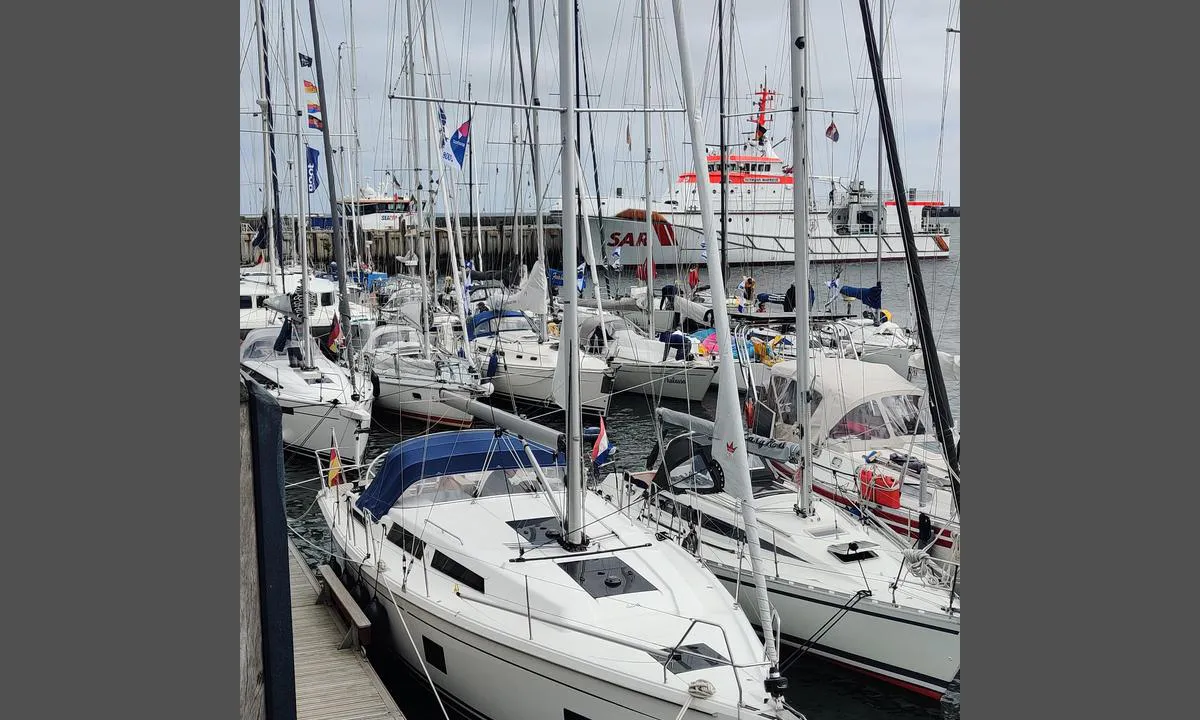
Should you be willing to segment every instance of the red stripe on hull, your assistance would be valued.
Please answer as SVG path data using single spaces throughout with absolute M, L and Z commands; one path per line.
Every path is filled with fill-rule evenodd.
M 927 687 L 906 681 L 875 671 L 866 669 L 841 660 L 832 656 L 822 655 L 822 657 L 850 670 L 872 677 L 887 683 L 929 698 L 940 700 L 943 693 Z

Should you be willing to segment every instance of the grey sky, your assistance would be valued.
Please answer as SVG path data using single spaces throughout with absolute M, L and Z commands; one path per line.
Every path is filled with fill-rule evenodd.
M 959 204 L 959 35 L 946 33 L 946 27 L 958 28 L 957 0 L 885 0 L 892 19 L 885 52 L 889 93 L 906 185 L 931 193 L 939 184 L 944 201 Z M 834 115 L 841 139 L 835 144 L 824 137 L 830 115 L 809 115 L 810 166 L 814 175 L 862 179 L 871 189 L 876 186 L 876 114 L 864 44 L 857 0 L 809 0 L 810 106 L 859 113 Z M 361 174 L 377 189 L 388 189 L 387 169 L 407 167 L 407 103 L 387 100 L 389 90 L 405 93 L 401 76 L 407 0 L 360 0 L 354 3 Z M 411 0 L 418 19 L 423 5 L 430 6 L 429 42 L 438 68 L 436 97 L 465 99 L 469 80 L 474 100 L 511 102 L 508 40 L 505 33 L 508 3 L 501 0 Z M 596 107 L 641 107 L 642 103 L 640 0 L 581 0 L 581 20 L 588 86 Z M 752 111 L 751 94 L 763 80 L 778 93 L 777 107 L 789 105 L 788 0 L 725 0 L 726 19 L 732 5 L 736 33 L 726 59 L 733 64 L 734 86 L 727 89 L 727 113 Z M 300 52 L 313 55 L 307 0 L 267 0 L 273 104 L 276 108 L 276 147 L 284 212 L 294 211 L 294 173 L 286 163 L 296 157 L 293 119 L 282 112 L 294 104 L 290 11 L 293 1 L 300 19 Z M 611 194 L 620 186 L 627 195 L 642 196 L 643 119 L 639 113 L 597 113 L 583 123 L 585 180 L 594 195 L 590 139 L 594 137 L 602 193 Z M 240 0 L 241 210 L 249 215 L 261 211 L 263 167 L 261 133 L 260 119 L 249 115 L 259 94 L 258 47 L 253 22 L 258 0 Z M 512 210 L 512 121 L 508 109 L 476 108 L 471 135 L 480 205 L 485 211 Z M 324 81 L 329 107 L 324 116 L 333 133 L 350 133 L 348 0 L 317 0 Z M 717 143 L 716 0 L 684 0 L 694 72 L 702 84 L 707 142 Z M 674 27 L 670 0 L 652 0 L 651 105 L 682 107 Z M 682 114 L 652 115 L 652 194 L 657 198 L 690 162 Z M 556 1 L 533 0 L 539 27 L 537 83 L 543 106 L 558 106 Z M 543 111 L 539 117 L 543 174 L 549 197 L 558 197 L 559 126 L 556 114 Z M 304 128 L 306 143 L 322 151 L 319 192 L 309 196 L 312 212 L 328 212 L 321 133 Z M 519 0 L 516 13 L 527 88 L 529 37 L 527 0 Z M 780 114 L 781 124 L 769 128 L 784 159 L 790 162 L 794 151 L 787 115 Z M 523 207 L 532 208 L 532 177 L 527 157 L 521 171 Z M 466 106 L 444 105 L 451 130 L 467 119 Z M 744 117 L 729 121 L 729 142 L 736 142 L 751 126 Z M 417 95 L 424 95 L 424 58 L 417 45 Z M 426 168 L 427 135 L 421 134 L 419 167 Z M 828 180 L 813 182 L 818 198 L 828 193 Z M 466 185 L 458 186 L 459 207 L 466 211 Z M 316 81 L 315 68 L 300 68 L 301 78 Z M 347 191 L 346 178 L 338 175 L 339 196 Z M 466 168 L 451 171 L 465 184 Z M 350 139 L 334 137 L 334 146 L 350 144 Z M 399 176 L 407 191 L 410 176 L 406 171 Z M 339 44 L 343 79 L 339 93 Z M 303 102 L 316 102 L 317 95 L 302 95 Z

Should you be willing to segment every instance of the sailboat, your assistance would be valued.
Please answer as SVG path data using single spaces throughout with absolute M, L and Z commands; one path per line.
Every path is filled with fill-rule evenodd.
M 312 317 L 317 307 L 308 283 L 310 279 L 305 242 L 301 242 L 302 253 L 298 283 L 291 293 L 268 296 L 263 301 L 265 307 L 277 313 L 283 320 L 279 326 L 253 329 L 246 334 L 240 346 L 240 379 L 256 381 L 273 394 L 283 410 L 282 432 L 285 448 L 309 453 L 324 447 L 328 438 L 335 437 L 356 465 L 361 461 L 369 436 L 373 397 L 366 391 L 366 377 L 352 369 L 344 368 L 320 349 L 311 331 Z M 269 91 L 265 26 L 265 4 L 260 0 L 256 21 L 259 25 L 263 56 L 260 66 L 264 74 L 264 88 Z M 342 325 L 335 314 L 328 344 L 331 354 L 338 352 Z M 274 167 L 274 124 L 269 123 L 268 145 L 264 149 L 270 156 L 269 167 Z M 342 286 L 340 296 L 343 318 L 350 317 L 348 300 Z M 273 202 L 278 208 L 278 181 L 273 177 Z M 303 162 L 297 162 L 297 194 L 300 186 Z M 297 153 L 301 149 L 299 121 L 297 121 Z M 270 114 L 269 96 L 263 103 L 264 113 Z
M 853 360 L 813 358 L 808 388 L 812 398 L 808 426 L 812 443 L 820 450 L 811 460 L 813 491 L 855 513 L 865 508 L 894 531 L 906 537 L 938 559 L 957 561 L 960 531 L 946 460 L 920 409 L 926 393 L 884 364 L 870 364 Z M 795 396 L 796 362 L 787 360 L 770 368 L 770 382 L 752 398 L 755 432 L 778 441 L 799 442 L 792 401 Z M 797 465 L 781 457 L 765 461 L 779 483 L 792 484 Z
M 567 423 L 562 433 L 446 391 L 442 399 L 500 427 L 444 432 L 406 440 L 375 459 L 357 482 L 334 471 L 316 499 L 333 544 L 333 555 L 385 609 L 392 642 L 407 664 L 430 682 L 440 703 L 454 705 L 474 717 L 507 720 L 699 718 L 800 720 L 783 698 L 787 682 L 777 673 L 772 634 L 760 642 L 748 620 L 713 575 L 675 543 L 661 540 L 585 486 L 575 298 L 565 298 L 559 358 Z M 574 102 L 572 0 L 559 0 L 560 96 L 571 118 Z M 564 267 L 575 268 L 575 223 L 563 225 Z M 575 195 L 574 166 L 570 162 L 561 174 L 564 196 Z M 574 146 L 574 127 L 564 122 L 564 146 Z
M 939 697 L 958 673 L 961 607 L 954 576 L 942 571 L 930 555 L 856 505 L 855 514 L 814 492 L 812 445 L 798 429 L 799 445 L 752 434 L 731 435 L 725 409 L 719 410 L 715 423 L 660 408 L 657 415 L 691 430 L 657 446 L 645 472 L 607 475 L 603 487 L 620 505 L 641 498 L 640 518 L 657 531 L 672 535 L 706 562 L 733 593 L 746 584 L 767 593 L 787 631 L 781 633 L 782 643 L 825 657 L 925 695 Z M 826 364 L 857 364 L 859 372 L 891 370 L 857 360 L 824 358 L 818 350 L 798 346 L 795 360 L 780 362 L 771 368 L 779 419 L 798 428 L 811 428 L 810 413 L 838 406 L 837 383 Z M 729 468 L 721 464 L 716 439 L 749 447 L 772 458 L 759 467 L 785 459 L 794 471 L 786 483 L 777 482 L 772 472 L 760 472 L 749 496 L 740 481 L 730 483 Z M 792 56 L 792 95 L 799 109 L 793 115 L 793 136 L 806 139 L 803 44 L 798 42 Z M 795 238 L 797 288 L 806 285 L 808 270 L 806 205 L 797 200 Z M 766 551 L 771 559 L 768 571 L 747 584 L 742 559 L 745 549 Z M 753 534 L 737 522 L 745 506 L 753 506 L 765 532 Z M 805 14 L 791 2 L 791 35 L 805 37 Z M 828 383 L 824 396 L 808 382 L 808 366 L 816 366 Z M 796 303 L 795 328 L 808 327 L 808 303 Z M 806 168 L 806 142 L 800 141 L 797 168 Z M 754 420 L 763 423 L 768 408 L 754 407 Z M 775 381 L 790 372 L 798 381 L 786 386 Z M 866 468 L 865 478 L 874 491 L 875 468 Z M 801 198 L 806 175 L 799 175 L 796 199 Z M 718 321 L 723 314 L 719 303 L 714 314 Z M 845 370 L 849 383 L 855 371 Z

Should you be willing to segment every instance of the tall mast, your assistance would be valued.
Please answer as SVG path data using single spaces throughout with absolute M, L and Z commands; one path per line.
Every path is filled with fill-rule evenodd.
M 286 293 L 282 247 L 282 228 L 279 210 L 279 187 L 273 127 L 273 116 L 269 75 L 268 46 L 266 23 L 265 0 L 259 0 L 258 7 L 257 23 L 259 31 L 260 59 L 260 70 L 263 94 L 259 102 L 265 136 L 264 149 L 264 206 L 268 228 L 268 258 L 273 256 L 277 248 L 279 257 L 274 258 L 280 270 L 281 292 Z M 267 178 L 271 181 L 269 191 L 266 185 Z
M 473 119 L 473 104 L 468 104 L 468 125 L 469 131 L 466 151 L 468 159 L 469 211 L 475 235 L 476 260 L 479 271 L 483 271 L 482 254 L 483 245 L 480 219 L 476 212 L 478 208 L 477 197 L 478 189 L 474 180 L 475 154 L 473 150 L 474 142 L 469 139 L 476 137 Z M 472 84 L 468 81 L 467 88 L 467 96 L 469 102 L 472 97 Z
M 355 30 L 353 0 L 348 0 L 348 16 L 350 47 L 350 78 L 351 100 L 352 146 L 350 161 L 351 175 L 351 196 L 356 200 L 360 197 L 359 186 L 361 179 L 361 153 L 359 133 L 359 110 L 357 100 L 357 82 L 356 65 L 357 47 L 355 43 Z M 358 243 L 361 226 L 361 206 L 356 202 L 352 211 L 355 220 L 354 224 L 355 230 L 351 252 L 351 260 L 357 257 L 360 262 L 365 262 L 365 244 L 363 250 L 363 254 L 359 256 Z
M 748 468 L 748 458 L 744 444 L 745 435 L 739 405 L 734 363 L 728 361 L 734 356 L 727 308 L 721 297 L 714 297 L 713 311 L 720 356 L 724 360 L 718 363 L 718 400 L 712 454 L 726 474 L 728 492 L 738 498 L 744 524 L 748 552 L 750 556 L 766 655 L 771 664 L 769 687 L 781 687 L 784 683 L 778 672 L 778 654 L 774 641 L 773 622 L 766 587 L 757 522 Z M 685 107 L 688 120 L 701 221 L 705 238 L 711 240 L 715 236 L 714 217 L 711 211 L 710 178 L 707 169 L 707 155 L 701 127 L 701 114 L 696 101 L 690 53 L 683 25 L 682 0 L 672 0 L 676 37 L 678 45 Z M 724 281 L 721 263 L 715 255 L 710 254 L 707 260 L 710 281 L 715 288 Z
M 412 192 L 418 220 L 417 234 L 418 270 L 422 287 L 420 319 L 423 341 L 422 355 L 425 359 L 429 359 L 431 351 L 430 329 L 431 317 L 429 300 L 432 289 L 428 284 L 428 270 L 426 260 L 427 249 L 424 232 L 424 214 L 419 205 L 420 169 L 418 168 L 417 143 L 418 130 L 416 101 L 408 101 L 410 136 L 407 146 L 412 174 Z M 408 31 L 406 64 L 407 70 L 407 89 L 409 97 L 415 97 L 415 25 L 413 15 L 412 0 L 406 0 L 406 18 Z
M 331 208 L 332 230 L 332 243 L 335 261 L 338 265 L 339 308 L 338 313 L 341 324 L 349 323 L 351 316 L 346 279 L 345 251 L 340 233 L 335 178 L 330 131 L 328 122 L 322 122 L 322 128 L 327 170 L 327 184 Z M 327 108 L 325 85 L 323 81 L 322 61 L 315 0 L 309 0 L 310 23 L 313 39 L 314 65 L 316 73 L 319 103 L 322 109 Z M 346 342 L 352 388 L 357 392 L 353 345 L 346 330 Z
M 717 1 L 718 47 L 718 107 L 720 174 L 720 212 L 721 216 L 720 253 L 723 277 L 728 274 L 728 262 L 726 241 L 728 228 L 727 203 L 727 169 L 728 161 L 726 127 L 726 118 L 724 52 L 724 0 Z
M 960 496 L 960 470 L 958 450 L 951 431 L 953 422 L 924 289 L 911 221 L 908 211 L 895 134 L 884 85 L 880 56 L 871 22 L 868 0 L 859 0 L 877 102 L 880 112 L 885 145 L 888 153 L 888 162 L 901 232 L 905 245 L 906 263 L 917 314 L 920 347 L 931 392 L 928 400 L 938 439 L 943 449 L 949 472 L 956 509 L 961 513 Z
M 294 86 L 296 102 L 295 113 L 296 156 L 296 216 L 297 239 L 301 257 L 301 269 L 300 290 L 302 301 L 302 341 L 301 345 L 304 367 L 312 367 L 311 352 L 312 341 L 309 319 L 308 270 L 308 259 L 305 221 L 306 213 L 307 188 L 302 188 L 306 174 L 307 162 L 306 146 L 303 140 L 302 121 L 305 115 L 302 105 L 303 96 L 300 77 L 298 34 L 298 19 L 294 0 L 290 1 L 290 9 L 292 25 Z
M 577 306 L 578 294 L 574 280 L 577 266 L 577 254 L 576 163 L 564 160 L 561 173 L 562 193 L 563 290 L 560 294 L 564 315 L 559 346 L 560 362 L 566 361 L 567 381 L 566 396 L 567 478 L 566 541 L 569 546 L 578 547 L 584 545 L 583 522 L 583 492 L 581 430 L 581 408 L 579 394 L 579 364 Z M 559 67 L 560 95 L 564 108 L 561 116 L 562 146 L 565 158 L 576 152 L 576 107 L 574 27 L 575 9 L 573 0 L 558 0 L 559 31 Z
M 877 283 L 881 283 L 882 277 L 882 244 L 884 209 L 882 197 L 883 169 L 883 145 L 882 114 L 880 114 L 879 123 L 879 130 L 877 134 L 877 155 L 876 212 L 875 224 L 877 245 L 876 262 L 876 275 Z M 886 39 L 884 28 L 884 16 L 885 0 L 879 0 L 879 12 L 880 52 L 882 57 L 883 45 Z
M 444 132 L 440 129 L 441 119 L 435 116 L 435 108 L 431 105 L 429 109 L 430 128 L 429 132 L 431 163 L 437 163 L 439 170 L 439 193 L 442 197 L 443 216 L 447 237 L 449 273 L 457 298 L 456 306 L 461 328 L 461 343 L 462 355 L 473 368 L 477 366 L 474 353 L 470 351 L 471 344 L 467 333 L 466 300 L 460 274 L 460 264 L 458 247 L 461 234 L 457 233 L 454 220 L 457 210 L 452 204 L 454 197 L 454 179 L 446 167 L 449 163 L 444 160 L 439 144 L 445 140 Z M 425 14 L 428 8 L 422 7 L 422 46 L 427 70 L 425 80 L 426 97 L 434 97 L 434 55 L 430 50 L 428 18 Z M 436 224 L 431 218 L 431 230 Z
M 524 248 L 520 233 L 519 199 L 520 195 L 520 169 L 519 148 L 521 140 L 519 129 L 519 116 L 515 107 L 510 110 L 511 130 L 511 151 L 513 202 L 513 236 L 520 264 L 524 264 Z M 520 61 L 517 52 L 517 39 L 516 0 L 509 0 L 508 25 L 512 31 L 509 37 L 510 53 L 510 102 L 515 105 L 519 102 L 517 95 L 517 65 Z
M 647 321 L 650 338 L 655 338 L 654 279 L 654 249 L 656 242 L 653 226 L 651 203 L 651 180 L 650 163 L 651 159 L 650 102 L 649 5 L 648 0 L 642 0 L 642 17 L 641 32 L 642 36 L 643 78 L 642 76 L 644 108 L 643 123 L 645 150 L 644 175 L 645 199 L 645 222 L 647 257 L 647 296 L 646 301 Z
M 530 114 L 532 126 L 531 164 L 533 173 L 536 235 L 538 254 L 538 258 L 542 263 L 542 268 L 545 269 L 544 221 L 542 211 L 542 201 L 543 195 L 540 165 L 539 142 L 539 111 L 535 110 Z M 537 81 L 538 51 L 539 42 L 536 27 L 533 0 L 528 1 L 529 38 L 531 72 L 530 79 L 530 89 L 531 103 L 535 108 L 540 106 Z M 545 315 L 542 313 L 543 336 L 545 336 Z
M 809 407 L 808 398 L 809 376 L 808 213 L 807 190 L 809 180 L 807 122 L 807 55 L 805 51 L 807 15 L 807 0 L 790 0 L 790 33 L 793 38 L 791 57 L 792 133 L 797 160 L 794 164 L 793 211 L 794 219 L 795 257 L 796 370 L 794 410 L 803 451 L 799 471 L 801 476 L 798 491 L 797 513 L 806 518 L 813 512 L 811 484 L 811 444 L 809 440 Z
M 342 213 L 343 229 L 343 242 L 348 242 L 346 238 L 354 236 L 354 215 L 356 207 L 355 197 L 353 191 L 348 189 L 353 187 L 347 149 L 344 145 L 339 144 L 338 152 L 338 159 L 342 169 L 343 176 L 348 182 L 346 212 Z M 345 138 L 344 128 L 345 96 L 342 81 L 342 48 L 347 44 L 343 42 L 338 44 L 337 85 L 337 93 L 339 97 L 337 120 L 337 126 L 339 130 L 339 143 L 343 142 Z M 342 260 L 335 260 L 341 268 Z

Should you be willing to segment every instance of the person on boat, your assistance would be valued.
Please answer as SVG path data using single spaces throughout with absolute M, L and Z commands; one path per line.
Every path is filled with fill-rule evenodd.
M 686 360 L 693 359 L 689 352 L 691 345 L 690 337 L 677 328 L 664 331 L 659 336 L 659 341 L 663 343 L 664 347 L 662 360 L 666 361 L 670 353 L 670 349 L 674 347 L 676 351 L 675 360 Z
M 662 287 L 660 300 L 659 309 L 674 309 L 674 301 L 678 291 L 675 285 L 671 284 L 667 284 Z
M 745 301 L 753 301 L 755 298 L 756 283 L 753 277 L 748 276 L 744 279 L 742 291 L 742 296 Z

